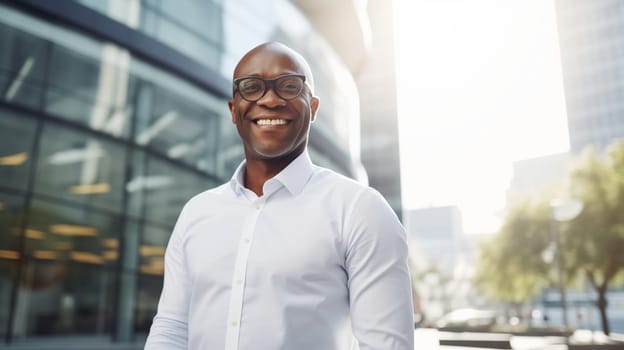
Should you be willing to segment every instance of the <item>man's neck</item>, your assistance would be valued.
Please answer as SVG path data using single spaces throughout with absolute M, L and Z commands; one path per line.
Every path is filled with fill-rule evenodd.
M 244 180 L 244 186 L 252 191 L 259 196 L 263 196 L 263 186 L 265 182 L 278 174 L 302 153 L 299 153 L 291 156 L 277 159 L 255 159 L 247 156 Z

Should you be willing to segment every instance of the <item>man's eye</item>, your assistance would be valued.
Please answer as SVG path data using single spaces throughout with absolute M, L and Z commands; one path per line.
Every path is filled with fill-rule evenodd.
M 255 82 L 246 82 L 240 85 L 241 92 L 250 93 L 261 91 L 262 87 L 262 85 L 258 82 L 253 81 Z
M 301 83 L 297 80 L 293 79 L 289 79 L 289 80 L 284 81 L 279 84 L 279 89 L 283 91 L 298 91 L 301 87 Z

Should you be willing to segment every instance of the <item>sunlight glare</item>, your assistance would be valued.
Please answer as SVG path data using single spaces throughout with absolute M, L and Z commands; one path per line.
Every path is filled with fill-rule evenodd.
M 427 1 L 395 0 L 397 44 L 398 104 L 404 209 L 443 205 L 457 205 L 462 212 L 465 232 L 470 233 L 492 232 L 498 229 L 506 198 L 505 193 L 511 179 L 512 161 L 566 151 L 569 147 L 554 8 L 552 1 L 536 0 L 509 1 L 491 0 L 449 0 Z

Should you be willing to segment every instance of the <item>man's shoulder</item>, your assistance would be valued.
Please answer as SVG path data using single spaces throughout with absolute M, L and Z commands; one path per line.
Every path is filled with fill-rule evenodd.
M 387 201 L 376 189 L 326 168 L 317 167 L 312 182 L 311 192 L 319 194 L 323 197 L 331 196 L 331 201 L 323 204 L 334 209 L 338 206 L 343 207 L 351 220 L 357 221 L 360 220 L 367 223 L 380 222 L 398 222 L 396 215 Z
M 228 182 L 218 186 L 204 191 L 197 194 L 187 201 L 186 207 L 203 206 L 213 203 L 218 203 L 222 200 L 225 195 L 232 192 L 230 183 Z
M 351 197 L 369 192 L 375 192 L 375 190 L 367 185 L 346 176 L 338 173 L 330 169 L 318 166 L 315 166 L 315 172 L 310 184 L 315 187 L 320 187 L 333 192 L 338 191 L 338 193 L 343 193 Z
M 336 184 L 337 186 L 341 186 L 357 188 L 367 187 L 367 186 L 351 178 L 341 174 L 331 169 L 320 166 L 314 165 L 314 174 L 313 179 L 318 182 L 322 182 L 332 184 Z

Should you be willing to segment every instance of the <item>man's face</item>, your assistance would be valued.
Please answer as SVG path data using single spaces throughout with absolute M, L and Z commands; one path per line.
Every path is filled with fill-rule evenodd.
M 263 160 L 268 160 L 293 158 L 303 152 L 306 147 L 310 124 L 314 119 L 318 105 L 318 100 L 306 86 L 299 96 L 290 100 L 281 99 L 270 86 L 263 97 L 254 102 L 245 101 L 237 91 L 228 103 L 231 113 L 232 119 L 244 144 L 245 154 L 248 159 Z M 287 52 L 265 48 L 248 54 L 238 65 L 234 75 L 234 79 L 251 76 L 267 79 L 272 79 L 289 74 L 305 74 L 303 70 Z

